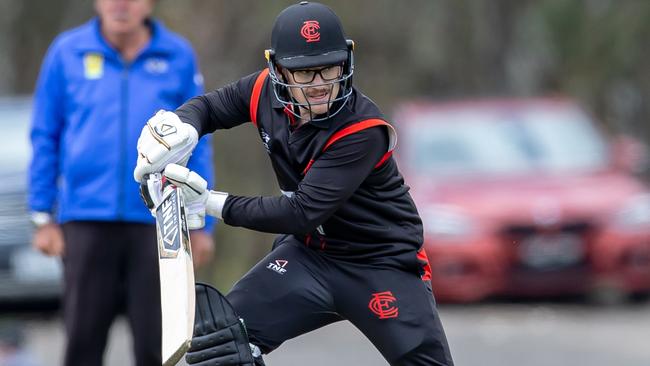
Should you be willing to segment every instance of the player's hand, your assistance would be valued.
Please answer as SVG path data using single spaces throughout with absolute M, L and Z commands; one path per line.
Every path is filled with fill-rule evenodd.
M 209 233 L 202 230 L 194 230 L 190 232 L 190 236 L 192 255 L 194 267 L 195 269 L 199 268 L 209 262 L 212 258 L 214 254 L 214 246 L 212 237 Z
M 184 199 L 187 223 L 189 229 L 199 229 L 204 227 L 205 223 L 206 203 L 209 193 L 207 189 L 207 181 L 196 173 L 183 166 L 175 164 L 170 164 L 165 167 L 163 175 L 173 184 L 182 190 Z
M 152 118 L 148 120 L 141 133 L 137 143 L 138 156 L 137 163 L 134 173 L 134 177 L 137 182 L 142 182 L 144 175 L 151 173 L 161 172 L 165 166 L 171 163 L 176 163 L 181 165 L 185 165 L 198 141 L 198 133 L 194 127 L 186 123 L 183 123 L 175 113 L 167 111 L 159 110 Z
M 228 194 L 224 192 L 210 191 L 207 188 L 207 182 L 201 176 L 185 167 L 177 164 L 170 164 L 166 166 L 163 174 L 169 181 L 182 190 L 185 201 L 185 209 L 189 229 L 197 229 L 202 228 L 205 224 L 205 217 L 206 213 L 221 219 L 222 217 L 221 213 Z
M 32 239 L 32 244 L 34 248 L 49 256 L 59 256 L 64 253 L 65 245 L 62 231 L 59 225 L 54 223 L 49 223 L 37 228 Z

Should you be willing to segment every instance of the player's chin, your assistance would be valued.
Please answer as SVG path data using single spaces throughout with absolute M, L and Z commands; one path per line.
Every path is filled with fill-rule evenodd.
M 327 113 L 328 109 L 329 109 L 330 105 L 327 101 L 323 102 L 320 102 L 324 104 L 315 104 L 315 103 L 311 105 L 311 111 L 313 115 L 321 115 Z

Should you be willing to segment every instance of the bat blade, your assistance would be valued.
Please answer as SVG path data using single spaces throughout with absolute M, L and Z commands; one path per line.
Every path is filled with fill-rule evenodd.
M 184 211 L 182 192 L 172 185 L 165 187 L 162 200 L 155 211 L 157 231 L 159 262 L 160 284 L 162 319 L 162 360 L 164 366 L 174 366 L 183 356 L 189 347 L 193 332 L 195 303 L 194 276 L 189 234 Z

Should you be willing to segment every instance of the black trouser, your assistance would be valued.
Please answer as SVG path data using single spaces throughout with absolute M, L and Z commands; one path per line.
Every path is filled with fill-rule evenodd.
M 284 341 L 339 320 L 347 319 L 359 329 L 377 348 L 391 365 L 425 366 L 453 364 L 445 334 L 439 319 L 429 281 L 423 281 L 418 273 L 379 264 L 359 263 L 334 259 L 306 247 L 291 236 L 284 238 L 282 243 L 245 275 L 233 288 L 227 297 L 237 312 L 244 320 L 252 342 L 257 345 L 266 353 L 275 349 Z
M 136 364 L 142 366 L 161 365 L 161 323 L 160 296 L 155 225 L 112 222 L 70 222 L 63 225 L 65 242 L 64 269 L 65 292 L 64 297 L 64 317 L 67 339 L 65 354 L 65 366 L 101 366 L 110 326 L 117 315 L 124 310 L 130 324 Z

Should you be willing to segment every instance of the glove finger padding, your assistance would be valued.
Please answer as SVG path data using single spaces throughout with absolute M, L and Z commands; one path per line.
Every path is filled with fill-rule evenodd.
M 196 230 L 201 229 L 205 226 L 205 215 L 195 214 L 187 214 L 186 218 L 188 229 L 192 230 Z
M 138 157 L 134 171 L 134 178 L 137 182 L 141 182 L 144 174 L 162 171 L 165 166 L 170 163 L 186 164 L 192 152 L 198 141 L 198 133 L 194 127 L 186 123 L 182 122 L 176 114 L 172 112 L 161 110 L 150 119 L 143 128 L 137 143 Z
M 166 166 L 163 174 L 167 180 L 182 190 L 185 201 L 185 211 L 187 214 L 187 223 L 189 229 L 197 229 L 202 228 L 205 224 L 205 204 L 209 194 L 207 188 L 207 181 L 196 173 L 183 166 L 175 164 L 170 164 Z
M 197 283 L 195 287 L 196 299 L 194 334 L 186 359 L 188 364 L 201 366 L 213 365 L 254 366 L 256 362 L 252 354 L 247 334 L 243 324 L 226 298 L 217 289 L 205 284 Z
M 176 185 L 185 188 L 186 186 L 185 192 L 186 196 L 194 198 L 203 194 L 207 189 L 207 181 L 196 173 L 183 166 L 176 164 L 170 164 L 165 167 L 164 174 L 169 180 Z

